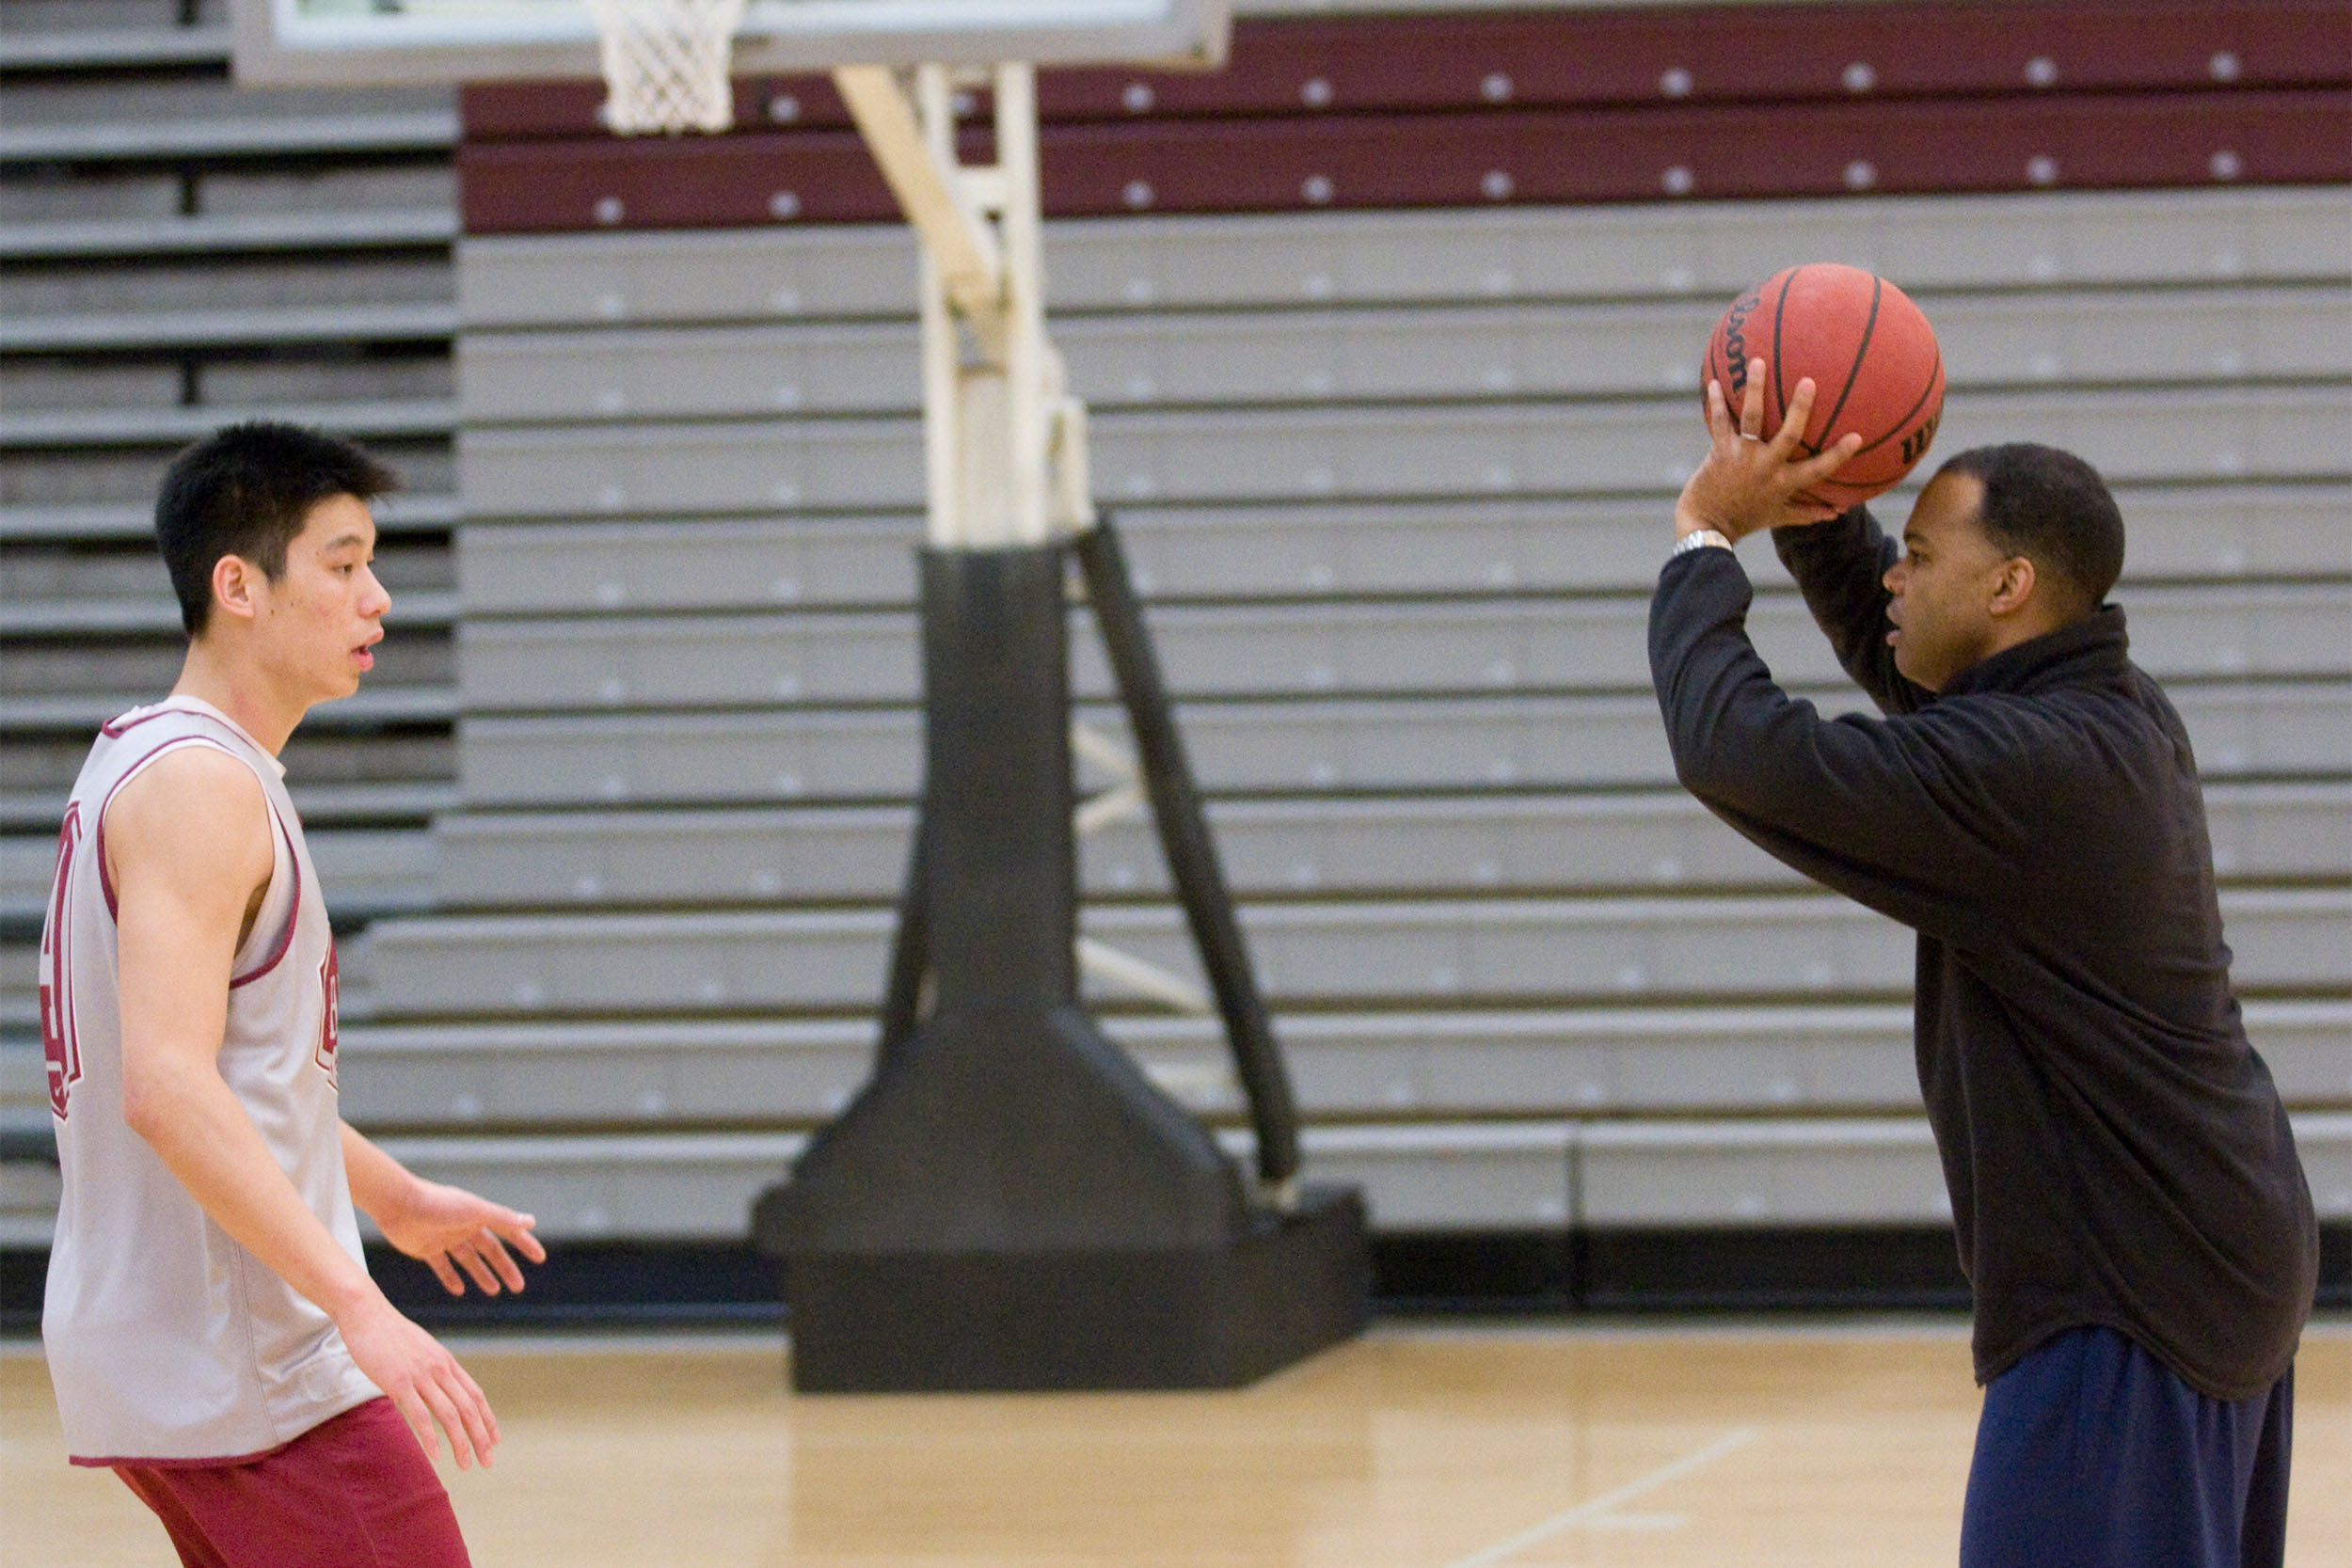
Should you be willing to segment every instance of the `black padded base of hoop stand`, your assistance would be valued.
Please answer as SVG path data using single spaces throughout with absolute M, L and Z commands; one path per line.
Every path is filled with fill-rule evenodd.
M 1136 1390 L 1238 1388 L 1362 1332 L 1370 1284 L 1364 1207 L 1357 1189 L 1309 1186 L 1289 1216 L 1262 1212 L 1237 1236 L 1193 1247 L 797 1256 L 787 1262 L 792 1385 L 800 1392 Z
M 914 986 L 893 985 L 910 1015 L 886 1032 L 872 1079 L 755 1209 L 755 1239 L 784 1260 L 795 1387 L 808 1392 L 1236 1386 L 1361 1330 L 1371 1275 L 1363 1205 L 1353 1190 L 1310 1189 L 1288 1216 L 1251 1204 L 1234 1164 L 1190 1115 L 1152 1085 L 1078 1003 L 1074 953 L 1076 877 L 1069 725 L 1065 548 L 923 552 L 929 770 L 897 977 L 929 972 L 931 1009 L 914 1019 Z

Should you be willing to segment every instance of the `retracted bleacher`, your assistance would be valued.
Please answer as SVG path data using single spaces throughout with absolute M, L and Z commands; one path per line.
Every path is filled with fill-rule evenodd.
M 1413 86 L 1379 62 L 1431 55 L 1426 20 L 1346 16 L 1244 22 L 1229 78 L 1048 77 L 1044 148 L 1053 331 L 1090 407 L 1096 493 L 1120 516 L 1307 1118 L 1307 1170 L 1365 1183 L 1399 1293 L 1469 1294 L 1509 1256 L 1513 1289 L 1585 1302 L 1930 1299 L 1951 1288 L 1945 1197 L 1910 1067 L 1908 935 L 1778 869 L 1674 786 L 1640 630 L 1674 492 L 1697 455 L 1697 348 L 1731 292 L 1791 261 L 1835 257 L 1898 277 L 1937 323 L 1953 385 L 1938 451 L 2026 436 L 2082 451 L 2115 482 L 2132 534 L 2124 588 L 2138 658 L 2166 681 L 2199 747 L 2248 1025 L 2290 1099 L 2323 1212 L 2352 1223 L 2352 205 L 2345 88 L 2291 42 L 2314 7 L 2171 8 L 2130 62 L 2113 52 L 2118 5 L 2035 7 L 2047 37 L 1966 35 L 1932 80 L 1907 75 L 1899 42 L 1809 77 L 1737 74 L 1791 8 L 1641 12 L 1483 14 Z M 346 1107 L 416 1164 L 531 1207 L 554 1236 L 710 1248 L 741 1237 L 748 1200 L 866 1073 L 921 754 L 911 559 L 922 491 L 912 239 L 889 224 L 821 83 L 744 81 L 733 136 L 624 147 L 594 131 L 595 89 L 469 93 L 455 287 L 455 601 L 411 594 L 454 651 L 423 692 L 456 714 L 453 794 L 423 831 L 386 827 L 426 911 L 386 905 L 346 958 Z M 1087 935 L 1191 976 L 1191 953 L 1147 831 L 1126 819 L 1083 841 Z M 1238 1097 L 1211 1025 L 1103 981 L 1094 1001 L 1161 1084 L 1242 1139 Z M 1857 705 L 1761 544 L 1755 632 L 1776 672 L 1825 705 Z M 8 637 L 103 649 L 127 635 L 124 578 L 9 597 Z M 181 309 L 153 325 L 181 356 L 321 320 L 304 306 Z M 59 309 L 21 357 L 126 359 L 125 336 Z M 1776 173 L 1708 164 L 1725 124 L 1795 150 Z M 1119 741 L 1099 648 L 1073 645 L 1086 722 Z M 1581 26 L 1620 69 L 1577 83 L 1537 70 Z M 1851 7 L 1890 27 L 1975 26 L 1969 6 Z M 430 343 L 431 300 L 373 302 L 373 329 Z M 29 962 L 10 961 L 10 1096 L 19 1095 Z M 29 833 L 9 843 L 12 910 L 42 877 Z M 1920 137 L 1956 114 L 2009 126 L 1996 137 Z M 2145 133 L 2127 159 L 2094 132 L 2127 109 Z

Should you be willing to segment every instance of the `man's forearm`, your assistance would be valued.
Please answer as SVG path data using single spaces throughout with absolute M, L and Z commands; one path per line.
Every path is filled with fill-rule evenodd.
M 148 1068 L 133 1126 L 215 1224 L 301 1294 L 336 1319 L 378 1294 L 368 1275 L 305 1204 L 226 1083 L 210 1069 L 161 1061 Z
M 355 1205 L 382 1227 L 407 1208 L 417 1180 L 407 1169 L 346 1122 L 340 1127 L 348 1183 Z
M 1775 530 L 1774 549 L 1798 584 L 1813 618 L 1830 641 L 1839 665 L 1887 712 L 1914 712 L 1929 695 L 1900 675 L 1885 642 L 1887 593 L 1883 581 L 1894 554 L 1867 508 L 1857 508 L 1836 520 L 1806 528 Z

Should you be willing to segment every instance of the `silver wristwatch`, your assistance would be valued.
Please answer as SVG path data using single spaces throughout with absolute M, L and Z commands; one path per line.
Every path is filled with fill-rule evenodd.
M 1716 547 L 1731 549 L 1734 544 L 1725 534 L 1714 529 L 1702 529 L 1685 535 L 1677 541 L 1669 555 L 1670 560 L 1700 547 Z

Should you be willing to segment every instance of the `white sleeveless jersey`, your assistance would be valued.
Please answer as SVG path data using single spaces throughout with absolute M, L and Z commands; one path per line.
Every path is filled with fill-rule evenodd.
M 362 1254 L 342 1152 L 336 1080 L 336 959 L 326 910 L 279 764 L 230 719 L 202 701 L 182 697 L 129 713 L 103 727 L 76 782 L 67 809 L 40 956 L 39 995 L 51 1103 L 64 1184 L 46 1285 L 42 1336 L 69 1451 L 77 1463 L 221 1461 L 264 1453 L 379 1392 L 357 1368 L 331 1320 L 219 1228 L 123 1117 L 115 896 L 103 859 L 103 817 L 115 792 L 161 756 L 188 746 L 211 747 L 247 764 L 263 786 L 275 848 L 273 875 L 252 931 L 234 958 L 219 1070 L 307 1205 L 356 1260 Z

